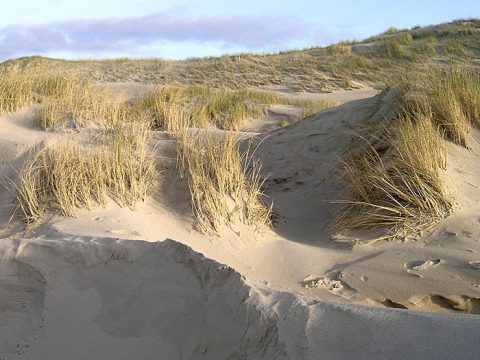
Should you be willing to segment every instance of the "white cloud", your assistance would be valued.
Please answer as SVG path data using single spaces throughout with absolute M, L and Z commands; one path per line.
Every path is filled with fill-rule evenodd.
M 11 25 L 0 29 L 0 59 L 35 54 L 49 55 L 56 53 L 69 54 L 73 57 L 83 54 L 92 57 L 108 54 L 117 55 L 135 55 L 148 52 L 148 47 L 157 48 L 163 44 L 185 44 L 206 45 L 227 51 L 234 49 L 242 49 L 252 51 L 269 51 L 287 48 L 299 43 L 312 44 L 315 40 L 316 34 L 305 24 L 297 20 L 283 16 L 270 17 L 258 16 L 253 17 L 241 16 L 227 18 L 207 17 L 194 19 L 178 17 L 166 12 L 138 17 L 73 20 L 36 25 Z

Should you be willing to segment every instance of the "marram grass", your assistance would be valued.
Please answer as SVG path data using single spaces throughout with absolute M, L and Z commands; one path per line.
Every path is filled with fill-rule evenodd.
M 115 128 L 104 144 L 86 145 L 82 146 L 70 143 L 56 147 L 43 149 L 31 156 L 20 173 L 21 182 L 18 188 L 18 209 L 23 219 L 27 222 L 35 222 L 40 220 L 46 210 L 60 212 L 66 216 L 75 216 L 77 208 L 90 208 L 95 204 L 104 205 L 109 197 L 121 206 L 127 206 L 133 209 L 138 201 L 144 200 L 155 180 L 156 174 L 153 158 L 149 153 L 148 146 L 150 139 L 150 127 L 143 122 L 136 122 Z
M 403 234 L 415 232 L 437 223 L 451 212 L 453 198 L 445 187 L 440 172 L 446 168 L 446 158 L 445 141 L 450 141 L 462 146 L 468 146 L 468 135 L 472 124 L 479 123 L 480 117 L 480 76 L 474 71 L 464 66 L 447 69 L 435 69 L 423 74 L 413 74 L 400 80 L 399 93 L 395 116 L 389 119 L 378 129 L 377 145 L 364 139 L 364 146 L 349 152 L 341 159 L 339 178 L 343 184 L 347 194 L 346 200 L 338 201 L 344 205 L 334 216 L 330 224 L 330 229 L 335 232 L 356 231 L 366 232 L 379 228 L 386 229 L 385 235 L 381 238 L 390 238 Z M 382 145 L 378 147 L 378 138 Z

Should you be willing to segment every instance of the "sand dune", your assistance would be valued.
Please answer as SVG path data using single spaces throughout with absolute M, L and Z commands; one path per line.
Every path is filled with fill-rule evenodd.
M 355 136 L 350 132 L 361 122 L 373 124 L 391 111 L 393 91 L 374 95 L 371 89 L 329 94 L 329 98 L 344 103 L 281 129 L 276 124 L 280 116 L 294 116 L 296 110 L 286 106 L 272 107 L 265 117 L 249 123 L 243 135 L 263 140 L 255 155 L 262 161 L 264 174 L 270 173 L 267 195 L 273 200 L 276 219 L 275 228 L 258 233 L 245 226 L 233 226 L 217 236 L 203 235 L 195 231 L 187 184 L 175 168 L 175 142 L 164 132 L 156 131 L 154 149 L 161 180 L 155 187 L 155 195 L 132 211 L 110 202 L 104 207 L 78 210 L 76 219 L 50 214 L 41 224 L 22 233 L 23 223 L 10 220 L 14 195 L 4 189 L 0 192 L 0 358 L 13 359 L 384 359 L 444 359 L 475 358 L 480 349 L 477 339 L 480 317 L 466 313 L 479 314 L 480 285 L 479 281 L 480 241 L 478 229 L 480 172 L 478 160 L 480 132 L 473 130 L 470 150 L 449 144 L 449 165 L 444 175 L 451 190 L 457 194 L 455 211 L 433 231 L 420 236 L 375 245 L 352 246 L 333 240 L 324 225 L 338 206 L 329 202 L 338 196 L 338 185 L 332 180 L 341 154 Z M 96 135 L 87 131 L 52 134 L 32 127 L 34 106 L 0 118 L 0 173 L 14 180 L 30 150 L 46 145 L 55 146 L 67 139 L 82 142 Z M 128 98 L 148 91 L 144 86 L 121 84 L 111 88 Z M 219 137 L 226 135 L 223 130 L 208 130 Z M 443 314 L 405 309 L 455 313 Z

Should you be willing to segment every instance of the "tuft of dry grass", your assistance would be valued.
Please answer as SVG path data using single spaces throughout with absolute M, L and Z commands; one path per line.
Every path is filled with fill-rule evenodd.
M 44 130 L 53 130 L 68 127 L 80 128 L 92 125 L 107 127 L 113 126 L 115 121 L 120 121 L 126 117 L 129 110 L 128 106 L 117 99 L 112 97 L 105 88 L 99 87 L 92 83 L 90 79 L 86 78 L 75 82 L 70 92 L 54 96 L 45 97 L 37 118 L 37 125 Z
M 192 137 L 183 132 L 181 136 L 177 137 L 178 163 L 183 175 L 187 178 L 191 195 L 193 212 L 197 222 L 197 229 L 204 233 L 221 231 L 223 227 L 235 224 L 244 224 L 254 226 L 258 229 L 270 226 L 271 220 L 271 207 L 267 207 L 262 200 L 264 196 L 262 189 L 263 181 L 260 176 L 260 165 L 254 161 L 248 151 L 242 154 L 238 147 L 238 138 L 232 135 L 219 139 L 207 134 L 206 137 L 198 133 Z
M 429 56 L 433 56 L 437 55 L 437 48 L 436 50 L 437 43 L 436 38 L 431 35 L 427 35 L 421 39 L 412 44 L 412 51 L 419 55 Z
M 333 55 L 339 55 L 348 54 L 352 52 L 351 45 L 347 43 L 343 42 L 331 45 L 325 48 L 328 54 Z
M 445 188 L 440 176 L 440 170 L 446 167 L 446 153 L 442 137 L 429 117 L 422 114 L 403 113 L 394 120 L 395 124 L 393 129 L 385 130 L 382 141 L 389 149 L 384 153 L 367 142 L 364 149 L 357 154 L 351 153 L 342 159 L 339 177 L 349 195 L 349 200 L 341 201 L 344 205 L 335 215 L 330 227 L 334 231 L 356 230 L 369 231 L 379 228 L 388 228 L 385 238 L 393 237 L 399 234 L 414 231 L 437 222 L 447 214 L 453 203 Z
M 414 73 L 401 80 L 395 116 L 384 127 L 377 129 L 378 135 L 363 140 L 364 144 L 360 149 L 350 150 L 341 161 L 339 177 L 347 193 L 347 200 L 339 201 L 344 205 L 335 215 L 330 225 L 331 230 L 339 232 L 350 230 L 369 231 L 378 228 L 388 229 L 385 238 L 394 237 L 401 233 L 413 232 L 437 222 L 448 214 L 452 205 L 452 198 L 445 188 L 440 175 L 442 169 L 446 169 L 446 154 L 444 141 L 448 140 L 462 146 L 468 146 L 468 135 L 472 123 L 478 123 L 480 118 L 480 75 L 467 67 L 456 67 L 448 69 L 434 69 L 423 74 Z
M 93 84 L 91 79 L 87 77 L 81 77 L 75 73 L 63 74 L 52 70 L 42 73 L 31 70 L 7 69 L 0 72 L 0 114 L 16 111 L 23 107 L 36 103 L 42 103 L 36 122 L 42 130 L 52 130 L 59 127 L 83 127 L 90 123 L 105 126 L 111 126 L 112 121 L 121 117 L 122 113 L 126 112 L 127 108 L 118 101 L 112 98 L 105 89 Z
M 289 119 L 285 118 L 283 118 L 279 121 L 278 125 L 281 127 L 285 127 L 289 125 L 290 125 L 290 123 Z
M 399 58 L 406 55 L 406 51 L 404 46 L 412 43 L 413 39 L 411 34 L 407 32 L 404 32 L 397 35 L 391 36 L 384 40 L 383 44 L 387 58 L 394 59 Z
M 153 159 L 148 150 L 148 145 L 151 133 L 149 124 L 142 121 L 119 125 L 105 138 L 103 144 L 88 144 L 84 146 L 73 144 L 68 144 L 53 148 L 46 148 L 31 156 L 27 161 L 20 174 L 20 183 L 17 196 L 19 210 L 24 220 L 28 222 L 39 222 L 45 210 L 58 211 L 67 216 L 75 216 L 76 208 L 91 208 L 93 203 L 104 205 L 109 197 L 115 201 L 121 206 L 127 206 L 133 209 L 138 201 L 144 200 L 156 176 Z
M 21 70 L 13 68 L 11 69 L 2 69 L 0 72 L 0 114 L 16 111 L 25 106 L 42 101 L 46 98 L 55 97 L 63 97 L 71 94 L 75 81 L 74 77 L 65 77 L 51 71 L 41 72 L 36 72 L 32 70 Z
M 480 123 L 480 75 L 469 67 L 455 67 L 448 69 L 433 69 L 422 74 L 414 74 L 402 79 L 400 86 L 402 94 L 402 107 L 418 109 L 425 113 L 431 114 L 431 118 L 437 128 L 447 140 L 463 146 L 467 146 L 469 130 L 472 123 Z

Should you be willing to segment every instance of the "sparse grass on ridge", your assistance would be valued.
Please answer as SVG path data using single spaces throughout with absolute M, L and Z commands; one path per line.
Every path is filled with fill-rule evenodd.
M 302 109 L 300 120 L 318 112 L 337 105 L 336 102 L 320 99 L 289 99 L 268 91 L 250 90 L 233 91 L 224 89 L 218 89 L 207 86 L 189 86 L 168 85 L 157 88 L 149 94 L 136 100 L 132 105 L 134 111 L 152 116 L 156 127 L 168 129 L 169 125 L 165 112 L 171 108 L 182 108 L 183 113 L 188 115 L 191 127 L 204 128 L 213 127 L 225 130 L 239 131 L 248 119 L 258 118 L 264 114 L 269 106 L 277 104 L 287 104 L 296 106 Z
M 288 102 L 291 104 L 299 107 L 303 110 L 300 116 L 300 119 L 303 119 L 324 110 L 337 106 L 338 104 L 337 102 L 328 100 L 320 99 L 297 99 Z
M 468 19 L 439 25 L 400 30 L 390 29 L 382 34 L 360 41 L 344 41 L 325 47 L 313 47 L 301 50 L 290 50 L 272 54 L 255 54 L 247 53 L 217 57 L 193 58 L 177 61 L 171 61 L 160 59 L 133 59 L 87 60 L 68 61 L 38 57 L 29 57 L 11 60 L 0 64 L 1 69 L 32 70 L 38 74 L 53 69 L 62 74 L 74 73 L 93 78 L 96 82 L 139 82 L 160 85 L 170 84 L 208 86 L 218 88 L 240 90 L 260 86 L 284 85 L 295 91 L 317 92 L 356 88 L 358 81 L 381 86 L 390 75 L 398 75 L 417 67 L 428 68 L 435 64 L 442 64 L 458 61 L 475 61 L 480 55 L 480 21 L 476 19 Z
M 280 103 L 283 99 L 274 93 L 252 90 L 242 90 L 234 91 L 222 89 L 217 89 L 207 86 L 192 86 L 166 85 L 156 89 L 150 94 L 137 100 L 133 106 L 139 111 L 152 111 L 157 126 L 163 127 L 165 118 L 162 113 L 169 106 L 181 107 L 190 114 L 191 126 L 196 127 L 215 127 L 226 130 L 239 130 L 247 119 L 261 116 L 269 105 Z

